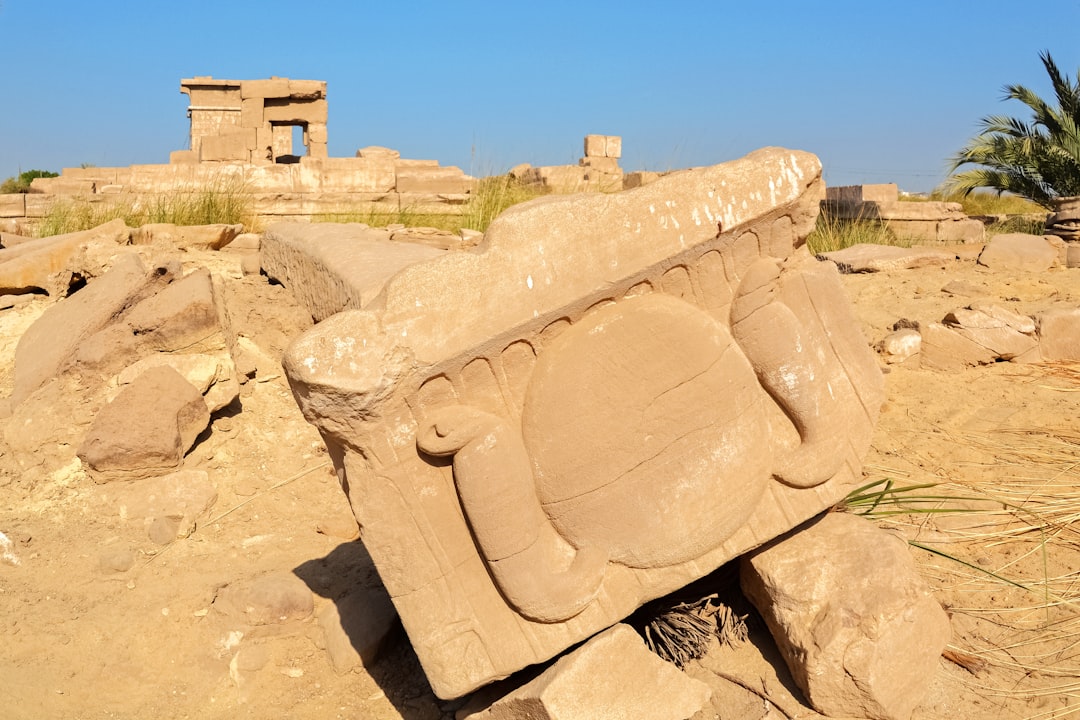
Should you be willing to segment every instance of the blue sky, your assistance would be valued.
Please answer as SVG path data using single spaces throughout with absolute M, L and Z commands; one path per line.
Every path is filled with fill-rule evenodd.
M 480 175 L 501 172 L 522 161 L 538 165 L 577 163 L 586 133 L 622 135 L 624 170 L 662 170 L 723 162 L 766 144 L 814 151 L 822 160 L 829 185 L 896 181 L 903 190 L 927 191 L 944 179 L 947 159 L 976 131 L 978 118 L 993 113 L 1025 115 L 1021 104 L 1001 101 L 1003 84 L 1020 83 L 1050 94 L 1038 53 L 1047 49 L 1071 76 L 1080 64 L 1080 45 L 1069 35 L 1080 26 L 1080 0 L 1029 2 L 939 0 L 935 2 L 673 2 L 407 2 L 164 0 L 136 4 L 63 0 L 0 0 L 0 43 L 7 65 L 0 77 L 0 180 L 22 170 L 167 162 L 169 153 L 188 144 L 187 96 L 179 93 L 179 79 L 201 75 L 240 80 L 277 76 L 328 81 L 330 155 L 351 157 L 359 146 L 382 145 L 400 150 L 403 157 L 431 159 Z

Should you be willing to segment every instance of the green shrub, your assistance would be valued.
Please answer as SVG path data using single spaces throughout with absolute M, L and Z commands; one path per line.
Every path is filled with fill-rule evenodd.
M 33 179 L 40 178 L 50 178 L 57 177 L 58 173 L 42 170 L 31 170 L 20 173 L 17 177 L 9 177 L 0 184 L 0 194 L 28 193 Z

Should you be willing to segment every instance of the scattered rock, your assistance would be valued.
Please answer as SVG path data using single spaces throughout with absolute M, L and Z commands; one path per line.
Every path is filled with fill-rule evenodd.
M 323 632 L 327 652 L 335 669 L 340 675 L 362 664 L 369 667 L 374 663 L 396 625 L 397 613 L 385 589 L 359 586 L 334 602 L 326 605 L 318 614 L 318 623 Z
M 979 264 L 994 270 L 1005 270 L 1039 272 L 1044 271 L 1057 264 L 1059 256 L 1057 248 L 1040 236 L 1018 233 L 996 235 L 989 240 L 977 260 Z
M 794 678 L 816 710 L 829 716 L 907 720 L 926 692 L 951 633 L 947 615 L 918 574 L 906 542 L 859 517 L 841 513 L 830 513 L 742 559 L 742 588 L 765 619 Z
M 1038 319 L 1038 330 L 1042 357 L 1046 362 L 1061 361 L 1080 361 L 1080 308 L 1058 308 L 1042 313 Z
M 120 385 L 128 385 L 146 370 L 152 367 L 167 366 L 172 367 L 204 395 L 208 410 L 212 413 L 230 404 L 239 394 L 239 385 L 236 368 L 231 357 L 225 352 L 214 354 L 186 354 L 156 353 L 146 357 L 130 365 L 119 374 L 117 381 Z
M 125 572 L 134 566 L 136 557 L 134 552 L 129 547 L 124 547 L 104 550 L 99 554 L 99 569 L 105 573 L 121 573 Z
M 708 686 L 686 675 L 675 666 L 661 659 L 646 649 L 640 637 L 628 625 L 618 624 L 598 635 L 562 658 L 536 678 L 483 709 L 477 710 L 467 706 L 457 713 L 457 720 L 616 720 L 686 720 L 702 709 L 712 695 Z
M 305 619 L 312 614 L 314 606 L 312 594 L 304 582 L 294 575 L 278 571 L 249 581 L 229 585 L 219 590 L 212 607 L 227 616 L 250 625 L 280 624 Z
M 4 533 L 0 532 L 0 563 L 13 566 L 17 566 L 22 563 L 14 551 L 14 544 Z
M 965 338 L 986 349 L 992 357 L 992 361 L 1006 361 L 1022 357 L 1036 350 L 1038 343 L 1034 335 L 1034 321 L 1024 318 L 997 306 L 985 305 L 986 310 L 969 307 L 952 311 L 943 318 L 942 324 Z M 1026 333 L 1017 328 L 1030 328 Z
M 857 273 L 890 271 L 930 266 L 943 266 L 956 260 L 956 254 L 924 247 L 908 248 L 869 244 L 859 244 L 840 250 L 818 254 L 818 258 L 834 262 L 845 272 Z
M 129 253 L 118 259 L 111 270 L 73 295 L 48 308 L 20 339 L 15 354 L 15 379 L 11 397 L 13 405 L 17 405 L 47 380 L 55 376 L 69 363 L 88 338 L 119 316 L 125 309 L 169 282 L 177 268 L 162 266 L 147 272 L 138 256 Z
M 960 280 L 953 280 L 948 283 L 941 289 L 944 293 L 955 296 L 975 297 L 984 296 L 987 291 L 971 283 Z
M 887 363 L 891 364 L 903 362 L 920 352 L 922 340 L 920 333 L 914 329 L 906 328 L 889 333 L 879 344 L 878 349 Z
M 96 481 L 103 482 L 119 478 L 144 478 L 179 467 L 183 457 L 209 423 L 210 416 L 201 394 L 172 367 L 162 366 L 149 369 L 122 390 L 120 394 L 99 412 L 77 453 Z

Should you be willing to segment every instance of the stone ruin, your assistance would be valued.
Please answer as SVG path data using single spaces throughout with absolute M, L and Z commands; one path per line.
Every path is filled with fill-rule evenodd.
M 0 194 L 0 231 L 29 236 L 57 201 L 97 204 L 133 203 L 146 196 L 194 194 L 209 188 L 242 192 L 250 196 L 253 214 L 267 220 L 309 220 L 318 214 L 395 214 L 404 209 L 417 214 L 458 213 L 472 190 L 474 179 L 456 167 L 441 167 L 437 160 L 403 159 L 398 151 L 375 146 L 358 149 L 355 157 L 329 157 L 327 150 L 328 107 L 325 82 L 274 77 L 258 80 L 223 80 L 206 76 L 181 80 L 181 92 L 189 96 L 190 148 L 171 153 L 169 163 L 112 167 L 64 168 L 57 178 L 37 178 L 28 194 Z M 294 154 L 292 128 L 301 127 L 304 155 Z
M 976 243 L 985 241 L 985 228 L 983 222 L 965 215 L 960 203 L 931 201 L 925 202 L 900 201 L 897 184 L 877 184 L 829 187 L 821 211 L 832 218 L 842 220 L 879 222 L 886 225 L 899 237 L 907 237 L 930 243 Z
M 479 248 L 434 256 L 394 272 L 375 297 L 322 321 L 293 344 L 283 361 L 296 401 L 324 437 L 370 552 L 437 696 L 452 699 L 550 657 L 624 619 L 643 603 L 671 592 L 760 546 L 832 506 L 861 482 L 861 465 L 883 397 L 882 373 L 845 300 L 834 265 L 812 259 L 802 244 L 815 223 L 822 190 L 819 160 L 808 153 L 769 148 L 725 165 L 675 173 L 632 192 L 549 197 L 510 209 L 492 224 Z

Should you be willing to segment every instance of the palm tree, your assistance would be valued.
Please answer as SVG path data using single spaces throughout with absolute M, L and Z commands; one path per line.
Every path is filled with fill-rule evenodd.
M 957 155 L 950 159 L 952 177 L 945 183 L 948 190 L 966 195 L 978 188 L 989 188 L 1000 194 L 1006 192 L 1024 197 L 1051 210 L 1057 198 L 1080 195 L 1080 71 L 1076 82 L 1061 73 L 1048 52 L 1042 52 L 1040 58 L 1052 82 L 1056 104 L 1050 105 L 1031 90 L 1021 85 L 1005 86 L 1005 100 L 1014 99 L 1023 102 L 1032 112 L 1032 121 L 1000 115 L 987 116 L 980 121 L 982 129 Z M 956 173 L 957 169 L 965 165 L 981 166 Z

